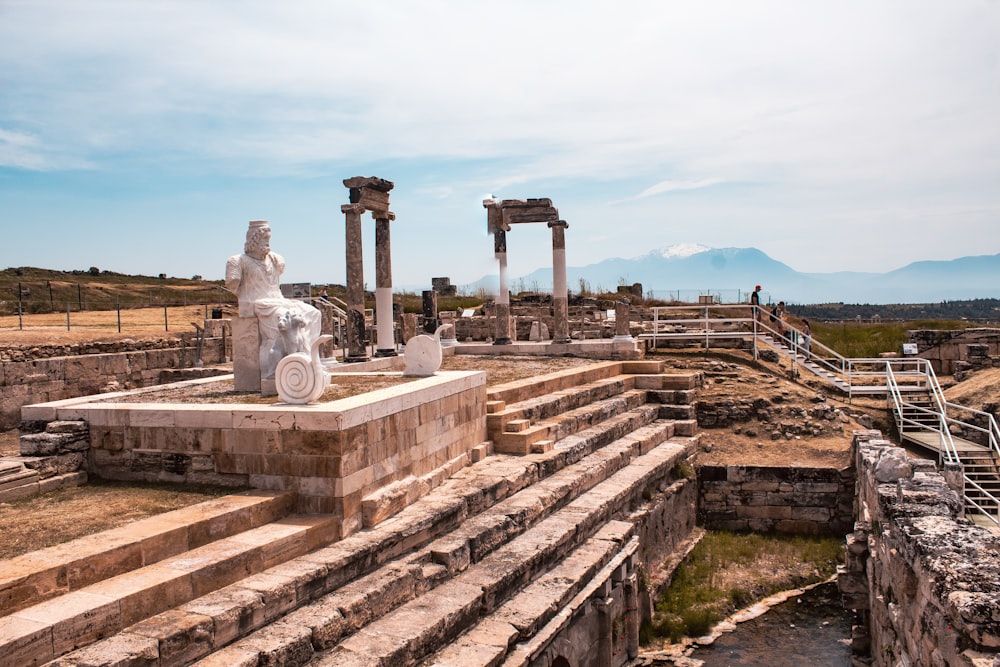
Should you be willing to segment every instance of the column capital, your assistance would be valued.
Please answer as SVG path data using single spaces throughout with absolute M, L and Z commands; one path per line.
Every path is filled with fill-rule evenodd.
M 364 206 L 358 203 L 352 203 L 350 204 L 345 204 L 341 206 L 342 213 L 352 213 L 363 214 L 366 210 Z
M 396 218 L 396 214 L 391 211 L 386 211 L 384 212 L 372 212 L 372 218 L 377 221 L 382 220 L 394 221 Z
M 563 229 L 567 229 L 569 225 L 565 220 L 559 220 L 555 221 L 551 221 L 547 223 L 547 227 L 552 228 L 559 227 Z

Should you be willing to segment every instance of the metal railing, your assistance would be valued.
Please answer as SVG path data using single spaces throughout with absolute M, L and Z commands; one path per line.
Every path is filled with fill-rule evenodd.
M 924 364 L 927 375 L 925 384 L 934 409 L 905 400 L 899 388 L 899 384 L 891 363 L 885 363 L 888 392 L 887 397 L 889 405 L 893 412 L 898 433 L 903 437 L 908 433 L 918 432 L 931 433 L 937 436 L 939 443 L 938 449 L 940 458 L 945 461 L 958 462 L 959 458 L 949 426 L 944 398 L 936 379 L 933 369 L 928 362 Z M 925 416 L 924 420 L 914 418 L 913 414 Z
M 937 440 L 939 454 L 943 461 L 961 462 L 951 429 L 954 425 L 966 432 L 976 432 L 987 442 L 994 462 L 1000 462 L 1000 426 L 990 413 L 947 402 L 930 361 L 917 357 L 895 358 L 847 358 L 819 342 L 805 337 L 804 333 L 785 322 L 772 322 L 768 311 L 756 306 L 706 303 L 697 305 L 653 307 L 649 331 L 639 336 L 656 347 L 660 341 L 678 340 L 699 342 L 709 349 L 713 340 L 728 339 L 751 340 L 754 359 L 758 357 L 760 343 L 765 344 L 791 359 L 793 372 L 795 363 L 800 361 L 820 378 L 844 391 L 852 398 L 856 395 L 885 395 L 893 413 L 897 429 L 901 437 L 914 432 L 931 432 Z M 966 497 L 968 504 L 1000 526 L 1000 500 L 974 480 L 965 475 L 966 490 L 974 489 L 982 495 L 978 499 Z M 929 405 L 920 405 L 908 399 L 917 393 L 928 396 Z M 964 414 L 970 415 L 983 425 L 959 417 Z

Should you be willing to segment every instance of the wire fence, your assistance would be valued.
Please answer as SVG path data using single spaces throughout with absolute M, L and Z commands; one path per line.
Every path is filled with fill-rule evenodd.
M 235 308 L 235 303 L 214 303 L 166 305 L 155 307 L 128 306 L 120 303 L 109 309 L 99 310 L 78 310 L 73 308 L 73 304 L 66 304 L 65 311 L 45 312 L 23 312 L 0 316 L 0 331 L 43 329 L 73 331 L 81 330 L 126 333 L 143 333 L 179 331 L 190 331 L 196 323 L 199 327 L 204 320 L 229 316 Z

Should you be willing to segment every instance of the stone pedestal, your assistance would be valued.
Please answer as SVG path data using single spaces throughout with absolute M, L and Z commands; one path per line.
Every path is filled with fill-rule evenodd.
M 615 313 L 616 319 L 615 324 L 616 334 L 612 342 L 633 342 L 634 338 L 631 336 L 629 324 L 630 308 L 630 303 L 626 300 L 618 300 L 615 305 Z
M 418 323 L 418 316 L 414 313 L 404 313 L 401 317 L 402 341 L 405 347 L 405 343 L 417 335 Z
M 261 391 L 260 348 L 260 340 L 258 322 L 255 316 L 249 317 L 235 317 L 231 320 L 233 343 L 233 359 L 234 387 L 236 391 L 247 392 L 257 392 Z
M 423 332 L 430 335 L 434 334 L 439 324 L 438 316 L 437 297 L 437 293 L 433 290 L 423 290 L 422 296 Z

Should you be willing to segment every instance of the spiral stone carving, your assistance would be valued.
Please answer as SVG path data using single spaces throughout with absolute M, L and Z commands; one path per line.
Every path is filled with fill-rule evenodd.
M 295 353 L 286 356 L 279 361 L 275 372 L 276 388 L 278 394 L 282 401 L 291 404 L 305 404 L 317 400 L 323 393 L 327 384 L 327 377 L 321 367 L 318 373 L 311 357 L 304 353 Z

